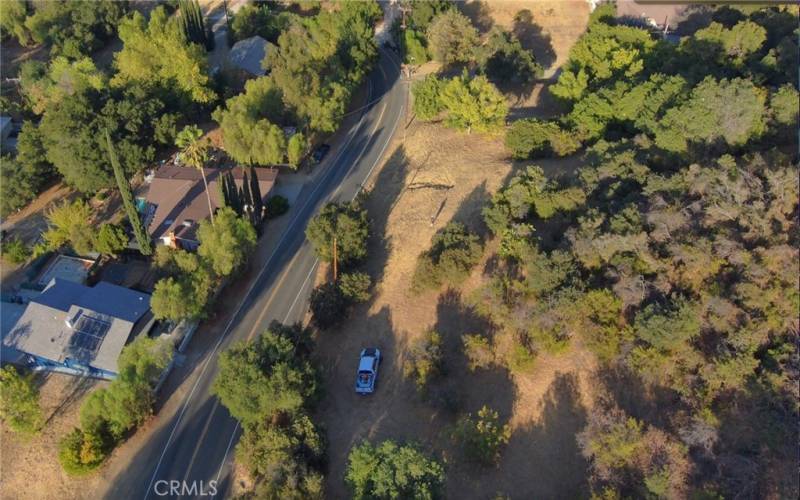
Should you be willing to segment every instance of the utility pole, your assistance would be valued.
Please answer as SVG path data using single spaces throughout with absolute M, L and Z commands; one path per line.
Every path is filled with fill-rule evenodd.
M 337 239 L 334 234 L 333 241 L 333 278 L 334 284 L 338 279 L 338 264 L 337 259 L 338 261 L 337 248 Z
M 230 28 L 230 24 L 228 15 L 228 11 L 227 0 L 223 0 L 224 14 L 225 14 L 226 22 L 226 29 L 228 29 Z

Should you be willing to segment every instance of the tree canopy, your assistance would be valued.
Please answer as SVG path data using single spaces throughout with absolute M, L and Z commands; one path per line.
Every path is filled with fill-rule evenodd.
M 356 446 L 350 451 L 345 479 L 351 488 L 355 499 L 386 499 L 409 498 L 432 500 L 443 497 L 443 492 L 445 476 L 444 469 L 440 463 L 429 457 L 413 444 L 400 445 L 388 439 L 375 446 L 366 441 Z

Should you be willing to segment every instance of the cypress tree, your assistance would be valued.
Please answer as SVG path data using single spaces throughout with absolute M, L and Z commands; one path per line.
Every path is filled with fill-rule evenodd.
M 220 208 L 227 206 L 230 206 L 228 196 L 227 190 L 225 184 L 226 179 L 224 173 L 218 176 L 217 187 L 218 192 L 218 196 L 220 203 Z
M 227 182 L 231 201 L 231 205 L 235 212 L 240 216 L 242 215 L 242 203 L 240 193 L 237 189 L 232 173 L 229 171 L 227 174 Z
M 140 218 L 133 201 L 133 197 L 129 183 L 124 175 L 116 154 L 113 148 L 108 130 L 104 130 L 110 159 L 119 191 L 123 202 L 123 205 L 132 227 L 142 255 L 152 255 L 152 244 L 149 236 Z
M 252 196 L 250 188 L 250 184 L 246 170 L 242 167 L 243 172 L 242 189 L 243 197 L 242 202 L 251 221 L 252 222 L 253 217 L 252 217 L 254 205 L 253 206 Z
M 255 167 L 251 166 L 250 169 L 250 188 L 254 211 L 254 221 L 256 225 L 261 221 L 263 214 L 263 207 L 262 194 L 260 190 L 260 187 L 256 173 Z

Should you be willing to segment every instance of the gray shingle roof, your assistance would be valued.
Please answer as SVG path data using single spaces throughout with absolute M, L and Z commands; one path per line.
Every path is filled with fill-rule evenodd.
M 117 360 L 136 323 L 150 309 L 150 295 L 102 282 L 93 288 L 64 280 L 54 279 L 42 293 L 30 302 L 16 324 L 3 340 L 4 345 L 53 361 L 62 362 L 69 358 L 93 367 L 113 372 L 117 372 Z M 87 350 L 79 338 L 73 338 L 80 334 L 67 324 L 68 320 L 77 317 L 79 310 L 81 315 L 90 319 L 89 323 L 103 322 L 100 340 L 94 348 Z
M 229 54 L 229 58 L 232 65 L 253 75 L 262 76 L 266 74 L 266 70 L 261 66 L 267 52 L 269 43 L 263 38 L 258 35 L 242 40 L 233 45 Z

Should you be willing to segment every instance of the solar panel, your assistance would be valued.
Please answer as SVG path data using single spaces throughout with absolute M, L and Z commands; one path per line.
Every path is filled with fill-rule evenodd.
M 93 356 L 101 345 L 111 325 L 111 323 L 103 318 L 97 316 L 84 313 L 78 320 L 74 327 L 74 333 L 70 340 L 70 346 L 75 349 L 81 351 L 86 356 Z

